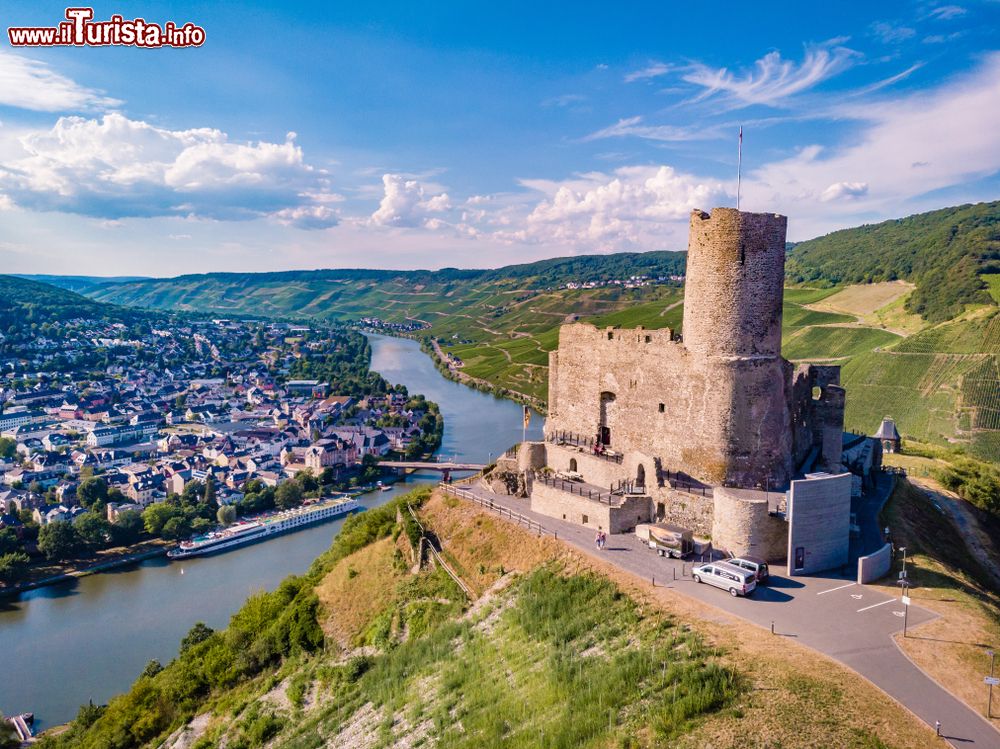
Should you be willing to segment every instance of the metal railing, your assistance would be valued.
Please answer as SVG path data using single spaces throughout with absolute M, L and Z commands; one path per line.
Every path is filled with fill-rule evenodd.
M 661 479 L 667 483 L 671 489 L 699 495 L 705 497 L 709 497 L 713 496 L 713 488 L 700 483 L 683 473 L 666 470 L 660 472 Z
M 582 483 L 570 481 L 540 473 L 536 473 L 535 480 L 554 488 L 611 506 L 616 506 L 620 503 L 617 497 L 610 492 L 602 492 Z
M 454 485 L 440 484 L 439 486 L 445 493 L 468 500 L 486 509 L 497 513 L 501 518 L 505 518 L 525 527 L 530 531 L 537 533 L 539 536 L 550 535 L 557 538 L 557 533 L 546 528 L 536 521 L 508 508 L 481 497 L 472 492 Z
M 445 560 L 430 538 L 427 534 L 422 524 L 417 517 L 411 505 L 407 503 L 406 507 L 421 533 L 420 542 L 427 549 L 436 561 L 454 581 L 464 593 L 469 601 L 475 601 L 475 596 L 471 589 Z
M 568 431 L 560 430 L 549 433 L 545 435 L 545 440 L 554 444 L 563 444 L 586 448 L 591 455 L 619 464 L 623 463 L 623 456 L 619 453 L 610 454 L 603 450 L 599 452 L 595 450 L 596 439 Z

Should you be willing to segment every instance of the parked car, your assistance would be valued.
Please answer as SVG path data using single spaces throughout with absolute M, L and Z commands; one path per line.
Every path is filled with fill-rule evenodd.
M 678 526 L 662 523 L 656 524 L 641 524 L 636 527 L 636 535 L 661 556 L 684 558 L 690 555 L 694 549 L 693 533 L 689 530 Z
M 712 562 L 695 567 L 692 571 L 692 577 L 697 584 L 703 582 L 727 590 L 733 597 L 749 595 L 756 587 L 755 573 L 737 566 L 732 565 L 727 562 Z
M 740 567 L 754 573 L 756 581 L 759 585 L 767 584 L 769 577 L 769 569 L 766 561 L 758 557 L 746 555 L 746 556 L 732 558 L 725 560 L 728 564 Z

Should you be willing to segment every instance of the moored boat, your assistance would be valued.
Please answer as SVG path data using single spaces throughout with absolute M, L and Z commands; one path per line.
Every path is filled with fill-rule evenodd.
M 292 509 L 248 518 L 227 528 L 211 532 L 180 543 L 178 547 L 168 552 L 168 558 L 180 559 L 211 554 L 242 545 L 267 537 L 294 530 L 316 523 L 341 517 L 361 508 L 360 504 L 352 498 L 316 502 Z

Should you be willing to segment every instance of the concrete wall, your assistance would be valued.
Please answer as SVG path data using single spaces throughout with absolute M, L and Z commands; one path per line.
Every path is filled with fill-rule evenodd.
M 784 520 L 770 515 L 768 497 L 766 492 L 717 487 L 714 492 L 714 520 L 712 534 L 713 548 L 729 551 L 736 555 L 751 555 L 760 557 L 770 562 L 780 561 L 785 558 L 788 538 L 788 525 Z
M 872 554 L 858 558 L 857 583 L 864 584 L 877 581 L 889 573 L 892 563 L 892 548 L 891 544 L 886 543 L 882 548 Z
M 614 507 L 552 487 L 540 482 L 535 482 L 533 486 L 530 501 L 531 510 L 547 516 L 572 522 L 596 530 L 602 530 L 609 533 L 623 533 L 631 531 L 637 524 L 650 521 L 650 502 L 648 497 L 636 496 L 626 498 L 619 507 Z
M 851 473 L 843 473 L 836 475 L 825 475 L 810 479 L 793 481 L 788 496 L 787 513 L 789 530 L 788 537 L 788 575 L 809 574 L 843 566 L 848 560 L 850 521 Z M 804 552 L 802 568 L 796 569 L 796 548 L 802 548 Z

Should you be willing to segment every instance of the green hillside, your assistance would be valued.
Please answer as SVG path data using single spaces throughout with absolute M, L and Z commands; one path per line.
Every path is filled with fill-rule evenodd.
M 59 288 L 50 284 L 12 276 L 0 275 L 0 330 L 9 336 L 28 331 L 34 326 L 77 318 L 98 318 L 120 322 L 129 322 L 144 317 L 143 312 L 96 301 L 63 288 Z
M 959 315 L 968 304 L 996 304 L 983 275 L 1000 265 L 1000 201 L 942 209 L 895 220 L 838 231 L 797 245 L 790 252 L 786 269 L 789 280 L 800 283 L 809 283 L 821 280 L 836 284 L 857 284 L 902 279 L 914 282 L 917 288 L 907 302 L 907 309 L 932 322 L 940 322 Z

